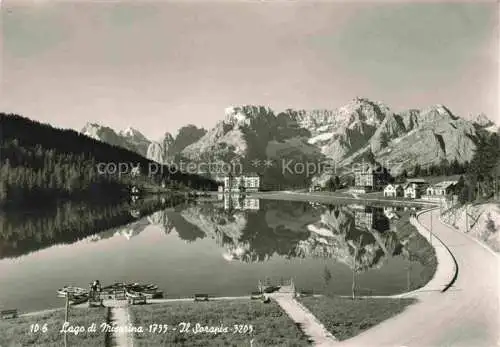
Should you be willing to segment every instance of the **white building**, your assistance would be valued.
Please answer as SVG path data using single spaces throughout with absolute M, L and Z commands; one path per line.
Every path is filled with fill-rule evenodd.
M 415 199 L 419 198 L 423 195 L 425 194 L 425 189 L 427 185 L 426 181 L 422 179 L 408 179 L 407 182 L 404 187 L 404 197 L 407 198 Z
M 358 167 L 353 170 L 355 183 L 355 188 L 362 190 L 365 192 L 376 190 L 382 190 L 383 186 L 388 183 L 387 180 L 387 173 L 384 168 L 379 167 L 377 168 L 370 165 L 363 165 L 362 167 Z
M 260 175 L 253 173 L 249 174 L 240 176 L 225 176 L 223 179 L 223 187 L 224 192 L 255 192 L 260 190 L 261 184 L 261 179 Z
M 406 184 L 404 188 L 404 197 L 407 198 L 416 199 L 421 197 L 422 189 L 417 185 L 413 183 L 408 183 L 410 184 Z
M 429 186 L 426 190 L 425 195 L 422 196 L 423 199 L 432 200 L 438 200 L 445 199 L 446 197 L 451 195 L 455 186 L 458 182 L 456 181 L 443 181 L 431 186 Z
M 384 189 L 383 193 L 384 197 L 400 197 L 404 196 L 404 189 L 401 185 L 397 184 L 388 184 Z
M 444 181 L 436 184 L 432 186 L 429 186 L 426 191 L 426 195 L 433 195 L 442 196 L 447 195 L 453 192 L 453 191 L 454 186 L 459 182 L 455 181 Z

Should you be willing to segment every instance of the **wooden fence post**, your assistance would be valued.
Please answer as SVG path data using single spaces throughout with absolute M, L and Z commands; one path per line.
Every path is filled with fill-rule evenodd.
M 65 322 L 68 322 L 69 318 L 69 293 L 66 294 L 65 311 Z
M 66 293 L 65 311 L 65 323 L 68 323 L 69 321 L 69 298 L 70 294 L 68 293 Z M 64 346 L 67 347 L 68 343 L 67 340 L 67 335 L 66 330 L 68 329 L 65 329 L 64 336 Z

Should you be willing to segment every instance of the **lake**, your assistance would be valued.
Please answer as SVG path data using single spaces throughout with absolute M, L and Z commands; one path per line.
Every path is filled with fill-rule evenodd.
M 189 297 L 196 293 L 205 293 L 216 296 L 247 295 L 256 290 L 258 281 L 267 278 L 276 279 L 293 277 L 296 287 L 322 293 L 351 295 L 353 280 L 359 295 L 374 294 L 381 295 L 398 293 L 423 285 L 426 280 L 426 261 L 417 251 L 426 245 L 418 233 L 408 230 L 403 221 L 408 212 L 390 207 L 385 208 L 356 205 L 323 205 L 316 203 L 264 200 L 236 197 L 222 197 L 222 200 L 175 205 L 157 201 L 137 205 L 131 204 L 109 207 L 93 207 L 80 204 L 67 204 L 49 212 L 24 213 L 2 212 L 0 219 L 0 307 L 30 311 L 62 306 L 64 300 L 56 297 L 56 290 L 66 284 L 87 288 L 90 282 L 98 278 L 103 285 L 118 281 L 156 283 L 168 298 Z

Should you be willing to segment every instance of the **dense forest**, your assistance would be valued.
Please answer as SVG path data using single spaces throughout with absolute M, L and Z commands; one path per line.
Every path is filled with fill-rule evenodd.
M 446 160 L 442 160 L 439 164 L 433 164 L 425 167 L 421 167 L 421 165 L 416 165 L 409 173 L 408 170 L 404 170 L 398 178 L 401 179 L 405 179 L 411 177 L 417 177 L 448 176 L 453 175 L 464 174 L 470 166 L 470 162 L 460 163 L 455 159 L 454 161 L 450 162 Z
M 490 133 L 482 135 L 479 139 L 478 146 L 474 156 L 464 176 L 459 182 L 458 187 L 458 197 L 460 202 L 463 203 L 470 201 L 485 200 L 492 198 L 498 199 L 498 195 L 500 190 L 500 133 Z
M 143 190 L 153 190 L 161 186 L 176 189 L 185 187 L 211 190 L 215 189 L 216 184 L 210 179 L 169 169 L 143 157 L 137 153 L 93 139 L 73 130 L 59 129 L 13 114 L 0 113 L 0 206 L 41 205 L 60 199 L 121 199 L 128 196 L 131 184 Z M 134 170 L 137 166 L 140 170 Z M 119 171 L 120 166 L 123 170 Z

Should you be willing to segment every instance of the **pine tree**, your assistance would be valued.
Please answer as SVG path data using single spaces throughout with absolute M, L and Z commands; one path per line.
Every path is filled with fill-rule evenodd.
M 419 177 L 421 174 L 421 168 L 420 164 L 416 164 L 414 168 L 413 175 L 415 177 Z
M 338 190 L 341 186 L 341 184 L 339 176 L 335 176 L 335 184 Z
M 326 184 L 326 188 L 330 191 L 332 192 L 336 190 L 336 186 L 335 181 L 332 177 L 330 177 Z
M 7 189 L 7 182 L 0 177 L 0 206 L 6 200 L 8 195 Z

